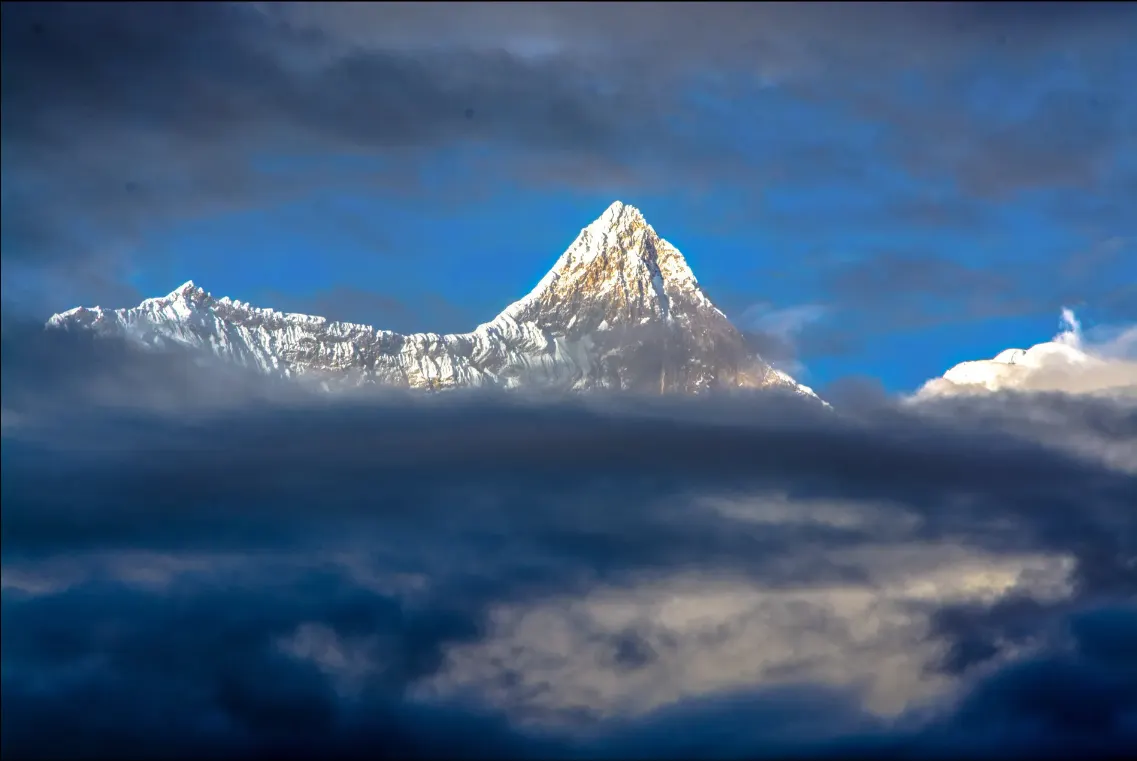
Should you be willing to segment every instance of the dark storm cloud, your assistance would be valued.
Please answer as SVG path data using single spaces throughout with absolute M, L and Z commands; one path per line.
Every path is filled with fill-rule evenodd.
M 1012 262 L 972 265 L 924 251 L 885 251 L 824 267 L 818 278 L 824 301 L 833 315 L 820 323 L 797 344 L 800 356 L 809 358 L 846 354 L 863 346 L 867 339 L 882 332 L 891 333 L 1007 317 L 1055 313 L 1066 304 L 1061 295 L 1071 289 L 1071 279 L 1055 282 L 1045 267 L 1008 274 Z M 1100 288 L 1082 290 L 1083 295 L 1100 295 Z
M 224 757 L 477 757 L 576 758 L 632 756 L 645 758 L 807 756 L 921 758 L 945 753 L 974 757 L 1060 757 L 1071 752 L 1118 752 L 1134 739 L 1133 712 L 1137 705 L 1131 647 L 1127 648 L 1137 614 L 1132 608 L 1098 608 L 1069 618 L 1074 647 L 1018 662 L 979 681 L 956 710 L 921 729 L 893 729 L 861 711 L 849 693 L 820 687 L 762 690 L 712 699 L 692 699 L 588 741 L 519 731 L 499 716 L 460 706 L 438 706 L 406 700 L 401 688 L 416 672 L 393 670 L 352 693 L 316 662 L 296 656 L 295 629 L 317 619 L 347 640 L 362 635 L 369 655 L 429 670 L 441 642 L 470 635 L 465 619 L 427 608 L 408 613 L 396 600 L 334 580 L 300 583 L 286 576 L 273 586 L 238 592 L 213 583 L 157 592 L 117 587 L 84 586 L 59 594 L 24 599 L 6 591 L 3 606 L 9 629 L 3 644 L 4 753 L 22 758 L 109 757 L 124 753 L 157 758 Z
M 4 754 L 22 758 L 142 756 L 150 758 L 279 757 L 463 757 L 547 755 L 542 745 L 511 732 L 503 720 L 455 710 L 420 708 L 402 698 L 402 688 L 417 670 L 430 670 L 439 642 L 468 635 L 469 618 L 434 608 L 407 611 L 399 601 L 318 571 L 301 579 L 285 575 L 275 583 L 227 591 L 224 584 L 186 584 L 156 593 L 113 585 L 89 585 L 51 596 L 26 598 L 5 588 L 4 620 L 14 622 L 3 642 Z M 384 658 L 393 667 L 358 695 L 344 696 L 316 661 L 291 655 L 282 641 L 313 620 L 346 635 L 384 636 L 370 643 L 369 656 Z M 76 712 L 77 699 L 91 708 Z
M 821 390 L 822 398 L 828 400 L 838 408 L 869 409 L 876 407 L 886 406 L 891 403 L 890 396 L 879 379 L 867 376 L 854 375 L 838 377 Z
M 940 530 L 937 508 L 957 498 L 972 500 L 975 519 L 991 507 L 1041 520 L 1051 511 L 1073 541 L 1080 516 L 1063 516 L 1063 506 L 1091 493 L 1106 506 L 1132 497 L 1133 479 L 1007 433 L 1019 428 L 1039 435 L 1078 430 L 1107 445 L 1125 446 L 1137 433 L 1137 412 L 1105 402 L 1056 397 L 1045 402 L 1046 417 L 1007 399 L 992 403 L 946 401 L 932 407 L 934 417 L 896 411 L 864 421 L 789 401 L 774 404 L 758 397 L 749 402 L 628 401 L 610 410 L 607 402 L 566 401 L 557 405 L 526 405 L 495 395 L 453 395 L 430 403 L 396 394 L 330 403 L 236 370 L 223 377 L 190 352 L 138 352 L 112 340 L 56 333 L 16 334 L 4 338 L 5 413 L 36 422 L 13 427 L 11 457 L 22 457 L 17 441 L 23 436 L 72 463 L 91 479 L 113 479 L 91 495 L 134 494 L 129 503 L 169 502 L 159 521 L 189 542 L 196 520 L 224 513 L 222 497 L 251 500 L 241 514 L 254 523 L 291 512 L 286 496 L 292 489 L 323 493 L 324 510 L 353 512 L 371 478 L 399 483 L 398 490 L 373 508 L 379 517 L 410 501 L 421 502 L 424 515 L 436 509 L 426 497 L 441 488 L 427 473 L 445 472 L 452 487 L 483 485 L 509 499 L 485 510 L 505 525 L 524 524 L 528 489 L 571 495 L 611 479 L 628 479 L 661 498 L 693 488 L 781 488 L 797 496 L 895 499 L 927 512 L 928 530 Z M 55 510 L 72 510 L 69 485 L 58 497 L 42 491 L 35 511 L 8 510 L 8 528 L 51 532 Z M 119 529 L 111 505 L 88 510 L 108 534 L 99 536 L 91 524 L 85 541 L 113 542 Z M 579 510 L 582 523 L 621 530 L 619 515 L 604 515 L 604 499 Z M 147 414 L 108 424 L 105 409 L 146 410 Z M 660 538 L 678 551 L 684 540 L 671 534 L 686 527 L 660 525 Z M 4 485 L 16 492 L 31 486 L 14 475 Z M 119 482 L 126 460 L 138 463 L 129 480 Z M 136 528 L 151 518 L 131 514 L 123 525 Z M 179 410 L 194 414 L 182 421 L 163 417 Z M 190 523 L 181 535 L 171 527 L 183 519 Z M 668 441 L 667 447 L 643 447 L 649 441 Z M 1059 532 L 1049 527 L 1044 533 L 1060 543 Z M 561 483 L 558 473 L 581 473 Z M 993 529 L 991 541 L 1010 539 Z M 195 474 L 213 474 L 205 485 Z M 66 438 L 51 444 L 60 429 Z
M 398 481 L 402 496 L 388 495 L 389 505 L 375 504 L 376 517 L 421 499 L 423 515 L 448 508 L 423 497 L 439 488 L 428 474 L 444 471 L 451 486 L 484 484 L 510 499 L 483 512 L 507 525 L 527 522 L 525 496 L 531 488 L 547 492 L 563 472 L 580 473 L 552 490 L 574 497 L 583 489 L 596 506 L 580 508 L 579 519 L 594 528 L 608 523 L 617 532 L 623 524 L 590 489 L 610 479 L 631 479 L 661 498 L 691 488 L 782 488 L 799 497 L 897 499 L 914 505 L 932 523 L 945 519 L 930 513 L 954 498 L 974 499 L 977 516 L 997 501 L 1000 510 L 1043 516 L 1049 503 L 1058 512 L 1090 490 L 1108 506 L 1132 495 L 1132 479 L 1006 434 L 1002 418 L 990 424 L 980 417 L 965 429 L 899 413 L 864 423 L 789 399 L 776 404 L 757 397 L 751 403 L 627 402 L 610 411 L 606 403 L 566 401 L 558 405 L 521 406 L 505 397 L 457 394 L 431 404 L 399 395 L 332 404 L 300 397 L 281 383 L 277 399 L 304 402 L 300 406 L 208 409 L 182 423 L 164 418 L 137 418 L 119 433 L 104 424 L 95 404 L 162 411 L 201 409 L 194 400 L 271 400 L 270 393 L 236 370 L 223 385 L 211 369 L 197 367 L 190 353 L 139 355 L 107 338 L 93 351 L 82 336 L 50 336 L 52 356 L 65 358 L 54 363 L 17 344 L 5 351 L 5 409 L 50 423 L 43 436 L 68 426 L 61 457 L 73 456 L 91 479 L 113 479 L 91 496 L 132 494 L 129 504 L 169 503 L 158 521 L 189 542 L 196 522 L 223 508 L 224 498 L 250 500 L 241 515 L 255 523 L 291 512 L 286 495 L 294 490 L 324 492 L 324 511 L 355 510 L 370 478 Z M 1079 402 L 1065 419 L 1107 441 L 1126 442 L 1137 432 L 1135 413 L 1116 415 Z M 9 534 L 51 532 L 56 510 L 72 510 L 70 485 L 57 497 L 41 491 L 34 511 L 8 510 Z M 78 541 L 113 542 L 119 529 L 135 530 L 151 518 L 132 513 L 119 526 L 112 506 L 91 504 L 90 523 Z M 687 527 L 660 525 L 658 540 L 679 552 Z M 119 482 L 126 460 L 138 463 L 130 480 Z M 32 485 L 10 476 L 4 488 L 19 491 Z M 66 399 L 74 407 L 64 416 L 49 412 Z M 226 427 L 225 447 L 217 446 L 215 424 Z M 662 550 L 645 548 L 636 553 L 652 559 Z M 695 530 L 693 552 L 708 538 Z M 213 474 L 208 484 L 197 483 L 202 472 Z M 164 376 L 153 373 L 164 364 L 171 369 Z M 667 440 L 666 448 L 641 446 Z
M 1080 611 L 1067 619 L 1069 634 L 1067 647 L 1055 653 L 1006 668 L 983 682 L 960 704 L 957 714 L 928 738 L 942 742 L 941 749 L 970 754 L 995 746 L 1012 755 L 1025 752 L 1057 757 L 1072 753 L 1096 754 L 1119 752 L 1107 737 L 1115 731 L 1129 743 L 1137 737 L 1137 674 L 1132 646 L 1127 640 L 1137 627 L 1137 609 L 1121 608 Z M 1045 749 L 1037 745 L 1040 725 L 1056 730 L 1055 742 Z M 1068 702 L 1074 695 L 1079 699 L 1077 704 Z
M 427 193 L 419 174 L 425 158 L 447 149 L 477 183 L 451 182 L 453 200 L 486 190 L 485 177 L 562 185 L 670 182 L 684 187 L 763 182 L 816 184 L 841 176 L 860 184 L 884 155 L 895 155 L 913 171 L 954 180 L 974 193 L 1005 192 L 1024 187 L 1088 187 L 1112 155 L 1132 150 L 1133 104 L 1125 100 L 1124 52 L 1134 33 L 1134 14 L 1127 4 L 1088 9 L 1076 4 L 989 8 L 968 4 L 911 5 L 885 4 L 534 4 L 507 7 L 488 4 L 18 4 L 5 6 L 3 32 L 4 265 L 9 274 L 47 266 L 58 275 L 74 260 L 121 263 L 149 229 L 204 213 L 295 198 L 328 186 L 356 192 Z M 820 125 L 841 114 L 888 127 L 878 146 L 867 149 L 762 122 L 762 115 L 801 97 L 818 109 L 809 122 Z M 758 154 L 723 134 L 712 101 L 754 108 L 754 130 L 775 140 Z M 1023 89 L 1020 76 L 1061 55 L 1079 84 Z M 1006 91 L 1024 99 L 1013 119 L 991 119 L 972 102 L 978 87 Z M 898 72 L 910 66 L 922 79 L 919 98 L 893 86 Z M 482 147 L 498 150 L 487 164 L 475 156 Z
M 0 355 L 3 361 L 4 410 L 48 411 L 67 399 L 75 413 L 107 407 L 172 411 L 254 401 L 259 399 L 288 398 L 294 387 L 175 346 L 153 353 L 141 352 L 119 340 L 92 341 L 90 335 L 67 331 L 45 331 L 42 324 L 29 322 L 16 315 L 5 315 Z
M 852 112 L 881 125 L 886 134 L 875 144 L 882 156 L 899 163 L 911 176 L 923 181 L 951 180 L 968 196 L 1000 201 L 1022 190 L 1076 189 L 1105 196 L 1118 171 L 1132 175 L 1124 165 L 1137 148 L 1131 136 L 1137 124 L 1137 109 L 1113 71 L 1107 75 L 1094 75 L 1093 84 L 1016 93 L 1013 83 L 996 78 L 993 90 L 1007 89 L 1000 97 L 985 93 L 977 83 L 964 88 L 953 82 L 924 84 L 920 96 L 905 97 L 894 92 L 874 92 L 846 99 Z M 1117 61 L 1116 68 L 1131 71 L 1137 64 L 1133 55 Z
M 807 757 L 920 758 L 931 757 L 1008 758 L 1018 757 L 1061 758 L 1071 755 L 1116 754 L 1137 736 L 1137 684 L 1133 649 L 1126 640 L 1137 624 L 1137 611 L 1130 606 L 1081 610 L 1050 622 L 1068 628 L 1070 635 L 1063 649 L 1000 669 L 977 681 L 951 713 L 919 730 L 884 726 L 855 711 L 839 692 L 783 690 L 756 695 L 739 694 L 717 701 L 698 701 L 662 713 L 615 741 L 621 753 L 664 758 L 702 757 Z M 831 720 L 819 723 L 817 716 L 826 716 Z
M 105 4 L 31 4 L 6 7 L 4 31 L 5 260 L 90 257 L 93 232 L 98 244 L 130 242 L 152 222 L 303 194 L 329 182 L 342 189 L 394 188 L 413 193 L 420 149 L 479 144 L 488 140 L 541 152 L 576 152 L 616 160 L 632 146 L 632 123 L 614 115 L 630 109 L 650 123 L 660 119 L 654 104 L 633 93 L 604 94 L 562 65 L 522 61 L 507 52 L 463 49 L 406 52 L 380 49 L 334 50 L 322 34 L 296 31 L 251 7 L 220 4 L 156 4 L 140 7 Z
M 1137 593 L 1134 474 L 1057 445 L 1054 431 L 1124 448 L 1137 440 L 1137 411 L 1106 401 L 1027 397 L 988 404 L 949 400 L 928 412 L 880 404 L 839 413 L 761 396 L 697 400 L 582 399 L 547 402 L 490 395 L 312 397 L 297 389 L 258 386 L 199 367 L 195 355 L 135 351 L 112 340 L 18 331 L 6 323 L 3 347 L 3 646 L 4 753 L 21 757 L 126 752 L 132 755 L 401 755 L 583 756 L 866 752 L 898 757 L 927 755 L 940 746 L 983 755 L 1009 748 L 1022 753 L 1092 741 L 1105 750 L 1133 736 L 1132 655 L 1112 632 L 1132 626 L 1132 610 L 1110 606 Z M 497 637 L 500 605 L 538 606 L 605 585 L 633 589 L 678 572 L 699 572 L 773 590 L 873 583 L 890 553 L 913 544 L 960 543 L 1002 558 L 1036 551 L 1073 557 L 1073 594 L 1060 606 L 1017 586 L 1019 596 L 989 606 L 930 603 L 931 637 L 947 654 L 925 665 L 971 679 L 968 664 L 997 657 L 1017 641 L 1043 642 L 1042 652 L 961 684 L 961 709 L 894 727 L 866 711 L 854 692 L 828 684 L 760 685 L 731 697 L 691 698 L 633 720 L 603 720 L 585 735 L 519 730 L 508 706 L 482 705 L 476 694 L 425 701 L 418 688 L 456 668 L 447 654 Z M 693 640 L 656 622 L 635 620 L 615 630 L 586 633 L 599 673 L 627 680 L 733 636 L 727 623 Z M 764 501 L 788 498 L 788 514 L 759 522 L 702 506 L 703 497 Z M 839 501 L 850 516 L 876 504 L 898 512 L 853 523 L 800 520 L 817 500 Z M 519 683 L 537 697 L 560 690 L 521 659 L 509 662 L 490 692 Z M 1069 620 L 1072 641 L 1046 641 Z M 823 615 L 810 631 L 840 636 Z
M 1093 508 L 1066 515 L 1067 506 L 1085 498 L 1105 509 L 1133 498 L 1134 479 L 1012 433 L 1018 429 L 1040 437 L 1076 430 L 1107 446 L 1123 446 L 1137 438 L 1137 411 L 1108 402 L 1057 397 L 1042 402 L 1043 416 L 1016 399 L 928 404 L 931 415 L 894 409 L 862 420 L 790 398 L 732 400 L 566 400 L 558 404 L 519 403 L 516 397 L 459 393 L 428 401 L 394 392 L 329 401 L 233 368 L 225 374 L 190 351 L 140 352 L 114 339 L 9 328 L 3 342 L 5 413 L 30 422 L 12 427 L 11 458 L 25 457 L 20 438 L 60 457 L 5 479 L 4 491 L 36 493 L 34 510 L 7 509 L 7 538 L 27 531 L 23 544 L 45 532 L 48 540 L 72 508 L 72 482 L 54 480 L 61 493 L 33 487 L 39 477 L 73 462 L 78 477 L 93 479 L 86 527 L 75 541 L 115 543 L 118 530 L 133 531 L 155 519 L 155 529 L 188 542 L 228 511 L 227 500 L 247 500 L 241 518 L 255 525 L 287 514 L 300 521 L 307 508 L 287 497 L 295 491 L 322 494 L 323 514 L 354 514 L 374 480 L 399 484 L 371 508 L 383 521 L 413 501 L 422 516 L 449 511 L 447 499 L 435 504 L 429 496 L 468 484 L 474 494 L 484 486 L 503 500 L 478 515 L 490 532 L 540 519 L 526 503 L 530 493 L 590 497 L 566 531 L 624 530 L 624 518 L 600 495 L 611 478 L 661 499 L 693 489 L 776 488 L 798 497 L 900 500 L 921 513 L 928 532 L 947 530 L 953 518 L 939 509 L 961 499 L 972 504 L 951 510 L 986 525 L 987 510 L 1031 518 L 1041 532 L 1028 541 L 1076 542 L 1079 530 L 1097 536 Z M 699 543 L 718 541 L 713 530 L 680 525 L 661 507 L 660 522 L 632 554 L 653 563 L 669 552 L 704 552 Z M 581 551 L 614 538 L 593 534 L 579 537 Z M 992 528 L 981 541 L 1016 541 L 1012 533 Z M 168 503 L 161 513 L 136 513 L 131 505 Z M 129 494 L 120 523 L 113 503 Z M 131 411 L 127 418 L 112 417 L 115 409 Z M 445 488 L 430 473 L 446 473 Z M 740 539 L 740 557 L 751 549 Z
M 943 317 L 944 311 L 955 317 L 964 316 L 989 317 L 997 310 L 1049 307 L 1027 298 L 1020 282 L 1008 274 L 988 268 L 977 267 L 924 253 L 892 252 L 869 257 L 833 268 L 826 276 L 825 290 L 840 305 L 853 307 L 869 319 L 876 319 L 883 312 L 893 321 L 910 324 L 913 320 Z
M 938 667 L 953 673 L 962 673 L 975 666 L 987 662 L 1007 646 L 1025 646 L 1041 634 L 1047 634 L 1046 627 L 1054 614 L 1054 605 L 1046 605 L 1028 596 L 1012 596 L 998 600 L 992 604 L 968 603 L 947 605 L 935 611 L 931 619 L 930 636 L 946 639 L 951 645 Z
M 794 344 L 799 356 L 808 358 L 844 354 L 862 345 L 872 334 L 903 332 L 993 319 L 1056 314 L 1066 306 L 1090 305 L 1101 323 L 1129 324 L 1137 315 L 1129 271 L 1137 272 L 1127 257 L 1133 247 L 1130 239 L 1114 235 L 1095 244 L 1046 262 L 1019 250 L 970 263 L 942 256 L 930 250 L 867 252 L 857 257 L 822 265 L 815 280 L 831 313 Z M 1102 278 L 1104 272 L 1116 273 L 1118 277 Z M 786 349 L 773 341 L 775 353 Z
M 940 157 L 949 172 L 954 164 L 964 188 L 979 194 L 996 195 L 1023 189 L 1066 187 L 1093 191 L 1102 187 L 1113 168 L 1113 163 L 1122 151 L 1131 156 L 1137 149 L 1137 143 L 1132 136 L 1137 128 L 1137 110 L 1129 103 L 1121 103 L 1097 93 L 1076 91 L 1050 93 L 1038 103 L 1028 118 L 990 130 L 961 164 L 949 156 Z M 929 159 L 929 154 L 909 157 L 914 163 Z M 1131 63 L 1137 67 L 1137 57 Z

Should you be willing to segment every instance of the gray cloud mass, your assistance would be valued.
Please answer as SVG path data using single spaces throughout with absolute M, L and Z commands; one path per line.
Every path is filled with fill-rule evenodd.
M 21 757 L 131 753 L 160 756 L 497 755 L 529 757 L 843 755 L 922 757 L 943 751 L 972 756 L 1113 752 L 1137 736 L 1132 648 L 1124 634 L 1137 624 L 1137 476 L 1101 453 L 1137 443 L 1137 410 L 1118 401 L 1054 396 L 941 400 L 926 408 L 898 407 L 884 399 L 832 411 L 764 395 L 681 400 L 592 397 L 560 400 L 458 394 L 424 398 L 378 392 L 328 398 L 203 366 L 195 355 L 138 350 L 112 340 L 23 329 L 8 323 L 3 340 L 3 641 L 3 753 Z

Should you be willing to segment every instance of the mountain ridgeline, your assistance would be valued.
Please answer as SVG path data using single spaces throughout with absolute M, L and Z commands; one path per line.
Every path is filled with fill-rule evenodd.
M 329 387 L 378 384 L 421 389 L 473 387 L 546 388 L 566 391 L 619 390 L 646 393 L 693 393 L 722 388 L 782 388 L 814 398 L 813 392 L 774 368 L 748 348 L 743 336 L 710 301 L 679 251 L 656 233 L 636 208 L 616 201 L 595 221 L 586 227 L 530 293 L 504 309 L 497 317 L 465 334 L 414 333 L 405 335 L 364 325 L 255 307 L 231 298 L 216 298 L 190 281 L 164 297 L 144 300 L 138 307 L 114 310 L 79 307 L 49 318 L 48 329 L 90 330 L 99 335 L 123 337 L 149 346 L 182 345 L 207 350 L 221 358 L 274 376 L 316 378 Z

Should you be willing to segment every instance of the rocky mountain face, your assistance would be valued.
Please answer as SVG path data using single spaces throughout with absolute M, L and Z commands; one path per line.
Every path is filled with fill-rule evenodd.
M 361 325 L 255 307 L 229 298 L 215 298 L 189 281 L 165 297 L 150 299 L 133 308 L 114 310 L 80 307 L 51 317 L 48 328 L 93 330 L 98 334 L 123 336 L 156 347 L 170 342 L 206 349 L 227 360 L 271 374 L 314 377 L 330 386 L 374 383 L 425 389 L 475 386 L 548 387 L 563 390 L 611 389 L 655 393 L 692 393 L 716 388 L 781 387 L 814 397 L 813 393 L 748 350 L 741 334 L 705 294 L 680 252 L 657 234 L 635 207 L 616 202 L 584 230 L 530 293 L 469 333 L 443 335 L 431 333 L 402 334 Z

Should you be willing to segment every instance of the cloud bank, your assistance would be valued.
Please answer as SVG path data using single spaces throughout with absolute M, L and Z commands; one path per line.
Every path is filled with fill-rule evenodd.
M 667 757 L 864 754 L 884 757 L 1115 752 L 1137 739 L 1137 608 L 1137 474 L 1107 458 L 1054 445 L 1053 423 L 1105 448 L 1137 445 L 1137 410 L 1120 399 L 1046 395 L 941 399 L 938 413 L 884 403 L 834 412 L 766 395 L 678 400 L 589 398 L 544 401 L 495 395 L 313 397 L 297 389 L 261 390 L 158 352 L 142 353 L 104 338 L 95 352 L 72 338 L 5 330 L 1 605 L 6 630 L 0 648 L 4 755 L 347 756 Z

